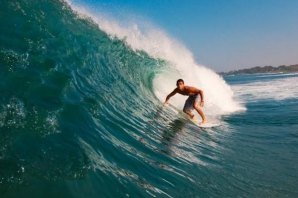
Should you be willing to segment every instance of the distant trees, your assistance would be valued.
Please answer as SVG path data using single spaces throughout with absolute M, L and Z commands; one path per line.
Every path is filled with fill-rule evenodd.
M 265 73 L 293 73 L 298 72 L 298 64 L 294 64 L 296 65 L 288 65 L 290 66 L 282 65 L 277 67 L 269 66 L 264 66 L 262 67 L 258 66 L 250 68 L 243 69 L 230 71 L 228 72 L 224 72 L 218 73 L 224 75 L 242 74 L 248 74 Z

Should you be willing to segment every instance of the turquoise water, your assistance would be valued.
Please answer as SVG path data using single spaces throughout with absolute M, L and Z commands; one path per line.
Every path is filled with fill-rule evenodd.
M 167 61 L 149 56 L 146 52 L 132 50 L 124 40 L 110 37 L 91 20 L 83 19 L 74 14 L 67 4 L 59 1 L 0 1 L 0 94 L 0 197 L 179 197 L 298 197 L 298 105 L 297 74 L 287 75 L 281 74 L 226 76 L 225 80 L 234 92 L 234 96 L 247 110 L 220 115 L 220 127 L 200 129 L 169 108 L 164 108 L 154 92 L 154 80 L 167 66 Z

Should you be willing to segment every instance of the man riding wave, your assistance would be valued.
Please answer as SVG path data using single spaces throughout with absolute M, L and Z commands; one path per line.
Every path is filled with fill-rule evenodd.
M 165 101 L 164 104 L 168 104 L 169 99 L 177 93 L 187 96 L 189 96 L 185 102 L 184 109 L 183 107 L 183 112 L 184 112 L 192 119 L 194 118 L 194 114 L 192 112 L 193 109 L 195 109 L 201 117 L 202 119 L 201 125 L 202 124 L 206 123 L 206 118 L 203 111 L 202 112 L 202 108 L 204 105 L 204 96 L 203 91 L 197 88 L 189 86 L 184 85 L 184 81 L 182 79 L 178 79 L 176 83 L 177 88 L 176 88 L 167 96 Z

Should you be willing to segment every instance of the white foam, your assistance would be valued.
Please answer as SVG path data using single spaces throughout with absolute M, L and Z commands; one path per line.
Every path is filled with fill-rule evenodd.
M 91 17 L 93 21 L 97 23 L 100 29 L 111 35 L 121 39 L 125 39 L 126 43 L 134 50 L 143 50 L 151 56 L 155 58 L 161 58 L 168 61 L 169 68 L 156 77 L 154 81 L 154 94 L 163 102 L 165 98 L 175 87 L 176 81 L 179 77 L 185 79 L 185 84 L 197 87 L 203 90 L 205 94 L 205 109 L 208 114 L 217 115 L 233 112 L 246 109 L 233 99 L 233 92 L 229 85 L 218 75 L 214 71 L 196 63 L 191 52 L 179 42 L 172 38 L 162 30 L 142 21 L 140 23 L 142 26 L 135 22 L 128 22 L 127 19 L 124 25 L 102 14 L 97 13 L 95 14 L 88 10 L 83 6 L 75 5 L 70 1 L 67 1 L 74 10 L 82 17 Z M 171 99 L 171 104 L 181 109 L 186 98 L 181 96 L 176 96 Z
M 263 81 L 263 80 L 251 83 L 237 85 L 233 85 L 232 87 L 236 94 L 241 100 L 248 101 L 265 100 L 269 99 L 278 100 L 282 100 L 294 98 L 298 98 L 298 88 L 297 84 L 298 80 L 298 77 L 291 77 L 287 78 L 275 79 L 267 81 Z
M 298 75 L 298 73 L 284 73 L 280 72 L 278 73 L 274 73 L 266 74 L 258 76 L 256 77 L 261 78 L 276 77 L 278 77 L 290 76 L 294 76 Z

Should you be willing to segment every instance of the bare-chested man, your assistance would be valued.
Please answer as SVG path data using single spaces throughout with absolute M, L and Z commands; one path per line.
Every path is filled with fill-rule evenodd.
M 184 85 L 184 81 L 182 79 L 178 79 L 176 83 L 177 87 L 167 96 L 165 101 L 164 104 L 167 104 L 170 98 L 176 94 L 177 93 L 184 95 L 189 96 L 185 103 L 183 110 L 183 112 L 184 112 L 189 115 L 192 120 L 194 118 L 194 114 L 191 111 L 194 109 L 198 112 L 202 119 L 202 123 L 204 123 L 206 122 L 206 118 L 201 108 L 202 107 L 204 106 L 204 98 L 203 91 L 194 87 Z M 199 94 L 201 99 L 199 104 Z

